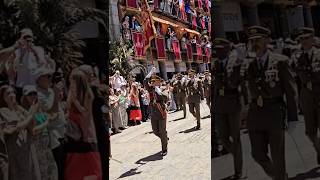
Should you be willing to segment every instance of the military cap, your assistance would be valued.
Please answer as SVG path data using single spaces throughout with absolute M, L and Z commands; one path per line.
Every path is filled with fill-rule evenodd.
M 296 40 L 299 40 L 300 38 L 309 37 L 314 35 L 314 30 L 313 28 L 303 27 L 301 28 L 299 28 L 296 35 Z
M 196 74 L 195 70 L 193 70 L 191 69 L 188 74 L 191 75 L 192 75 Z
M 151 82 L 160 81 L 162 80 L 159 76 L 155 75 L 154 74 L 151 78 Z
M 183 76 L 181 75 L 183 74 L 179 73 L 175 75 L 177 76 L 175 77 L 181 78 Z
M 220 48 L 224 48 L 226 46 L 230 45 L 231 42 L 229 40 L 222 38 L 215 38 L 213 42 L 213 48 L 215 49 Z
M 248 33 L 249 39 L 261 38 L 265 38 L 270 37 L 271 33 L 272 32 L 268 29 L 261 26 L 252 26 L 248 28 Z

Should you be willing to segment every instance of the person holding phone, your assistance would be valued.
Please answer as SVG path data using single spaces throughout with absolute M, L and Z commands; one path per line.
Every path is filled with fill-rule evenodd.
M 0 87 L 0 121 L 5 122 L 2 126 L 1 130 L 4 136 L 4 141 L 6 145 L 7 149 L 8 157 L 8 163 L 10 167 L 8 171 L 8 179 L 13 180 L 29 179 L 40 180 L 38 174 L 39 174 L 38 170 L 35 166 L 36 162 L 32 155 L 32 138 L 31 134 L 32 130 L 32 121 L 34 117 L 35 112 L 37 112 L 39 107 L 38 104 L 33 104 L 30 108 L 29 112 L 25 110 L 17 103 L 16 98 L 16 94 L 13 87 L 7 85 Z

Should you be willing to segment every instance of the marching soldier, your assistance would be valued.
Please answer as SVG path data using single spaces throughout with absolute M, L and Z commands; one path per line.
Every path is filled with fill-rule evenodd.
M 167 101 L 168 98 L 160 87 L 161 87 L 161 79 L 160 77 L 156 75 L 151 75 L 155 72 L 155 68 L 152 68 L 151 72 L 147 75 L 144 82 L 146 87 L 147 87 L 150 94 L 151 110 L 151 122 L 153 133 L 161 139 L 162 148 L 162 152 L 161 155 L 166 157 L 167 153 L 167 148 L 169 137 L 168 139 L 166 128 L 167 118 L 167 114 L 165 105 Z M 151 83 L 149 84 L 148 80 L 149 81 L 150 79 Z
M 262 166 L 266 174 L 273 178 L 275 180 L 283 180 L 288 178 L 286 173 L 285 158 L 285 128 L 286 124 L 285 119 L 287 113 L 287 121 L 298 121 L 296 99 L 296 86 L 288 64 L 289 59 L 285 56 L 271 52 L 267 47 L 270 42 L 270 30 L 259 26 L 253 26 L 248 29 L 249 33 L 249 41 L 256 57 L 248 61 L 246 72 L 250 94 L 252 99 L 249 109 L 247 126 L 249 131 L 249 135 L 251 144 L 252 156 L 255 161 Z M 270 145 L 271 159 L 268 155 L 268 148 Z M 283 100 L 285 95 L 286 102 Z
M 313 46 L 314 33 L 314 29 L 310 28 L 301 28 L 298 32 L 297 36 L 297 40 L 301 43 L 301 50 L 297 51 L 293 56 L 293 61 L 295 64 L 295 70 L 299 78 L 301 83 L 300 98 L 300 103 L 301 109 L 303 113 L 305 121 L 305 130 L 306 134 L 313 144 L 317 153 L 317 163 L 320 164 L 320 140 L 317 135 L 320 125 L 319 123 L 320 117 L 318 116 L 320 101 L 320 50 Z
M 192 115 L 196 118 L 197 122 L 197 124 L 196 129 L 199 130 L 200 128 L 200 104 L 202 99 L 203 101 L 203 90 L 201 80 L 195 77 L 195 72 L 194 70 L 190 70 L 189 74 L 189 79 L 187 82 L 187 87 L 188 99 L 187 99 L 189 106 L 189 110 Z
M 182 74 L 178 73 L 176 77 L 176 81 L 173 84 L 174 90 L 176 93 L 176 97 L 177 103 L 179 106 L 183 111 L 183 118 L 186 118 L 186 87 L 184 82 L 182 78 Z
M 221 139 L 223 145 L 228 151 L 232 153 L 234 161 L 234 167 L 235 173 L 232 177 L 232 179 L 240 179 L 242 175 L 243 160 L 242 153 L 240 134 L 240 112 L 241 114 L 240 93 L 239 88 L 242 84 L 242 80 L 240 76 L 241 62 L 237 55 L 235 51 L 231 51 L 231 44 L 228 40 L 221 38 L 216 38 L 213 43 L 213 47 L 216 51 L 217 57 L 217 61 L 215 62 L 214 81 L 214 108 L 215 119 L 219 135 Z M 232 137 L 232 142 L 230 141 L 230 137 Z
M 211 75 L 207 69 L 204 73 L 205 76 L 203 82 L 204 92 L 204 96 L 206 100 L 206 102 L 210 110 L 211 110 Z

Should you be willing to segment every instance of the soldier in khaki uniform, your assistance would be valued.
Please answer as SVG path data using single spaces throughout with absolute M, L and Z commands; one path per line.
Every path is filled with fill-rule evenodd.
M 182 74 L 178 73 L 180 74 L 177 74 L 175 82 L 173 83 L 174 91 L 175 93 L 176 91 L 176 98 L 178 106 L 183 110 L 183 118 L 186 118 L 186 90 L 187 92 L 186 86 L 182 79 Z
M 188 73 L 189 79 L 186 84 L 187 88 L 188 97 L 187 98 L 189 106 L 189 110 L 192 115 L 196 118 L 197 122 L 197 124 L 196 129 L 200 130 L 200 104 L 202 99 L 203 101 L 203 89 L 202 85 L 201 80 L 195 77 L 195 72 L 194 70 L 190 70 L 189 75 Z
M 271 52 L 267 47 L 270 42 L 270 30 L 259 26 L 253 26 L 248 29 L 249 33 L 249 43 L 251 43 L 253 52 L 255 52 L 256 56 L 250 60 L 247 60 L 248 65 L 246 71 L 246 78 L 248 81 L 248 87 L 252 99 L 249 108 L 247 125 L 251 144 L 252 156 L 255 161 L 260 164 L 266 173 L 275 180 L 282 180 L 287 179 L 285 160 L 285 139 L 286 113 L 288 121 L 298 121 L 296 98 L 296 85 L 288 64 L 289 59 L 285 56 Z M 270 145 L 271 159 L 268 155 L 269 147 Z M 286 104 L 284 100 L 284 96 L 286 100 Z
M 167 155 L 168 138 L 166 129 L 167 119 L 167 114 L 165 105 L 166 103 L 168 98 L 160 87 L 161 85 L 161 78 L 155 75 L 151 75 L 155 72 L 155 68 L 152 68 L 152 70 L 146 77 L 144 81 L 145 86 L 148 90 L 150 94 L 151 116 L 151 122 L 153 133 L 161 139 L 162 149 L 162 154 L 161 152 L 162 157 Z
M 210 110 L 211 110 L 211 75 L 207 69 L 204 73 L 205 76 L 203 82 L 204 92 L 204 96 L 206 100 L 206 102 Z
M 320 165 L 320 140 L 317 134 L 320 127 L 320 119 L 319 115 L 320 109 L 319 107 L 320 103 L 320 50 L 313 46 L 314 34 L 314 29 L 310 28 L 300 28 L 297 35 L 297 39 L 301 44 L 301 49 L 294 53 L 292 58 L 295 65 L 294 69 L 301 81 L 300 102 L 301 109 L 303 113 L 305 121 L 305 130 L 306 134 L 309 138 L 313 144 L 317 153 L 317 161 Z
M 242 80 L 240 76 L 241 62 L 237 55 L 235 51 L 231 51 L 231 45 L 229 41 L 225 39 L 221 38 L 216 38 L 213 43 L 213 47 L 216 51 L 217 55 L 217 61 L 214 62 L 215 67 L 214 76 L 215 77 L 214 84 L 214 99 L 213 97 L 215 119 L 219 136 L 221 139 L 223 145 L 228 151 L 232 153 L 234 161 L 234 167 L 235 173 L 231 179 L 240 179 L 242 175 L 243 160 L 242 153 L 240 134 L 240 115 L 241 109 L 240 98 L 241 94 L 238 88 L 242 85 Z M 233 139 L 230 142 L 230 136 Z

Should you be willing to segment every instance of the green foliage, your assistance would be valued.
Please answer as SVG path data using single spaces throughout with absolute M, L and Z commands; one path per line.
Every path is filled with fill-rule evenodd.
M 122 75 L 129 80 L 131 76 L 132 76 L 131 71 L 136 68 L 139 68 L 145 72 L 146 70 L 144 66 L 135 63 L 136 60 L 133 60 L 134 52 L 134 48 L 132 44 L 119 40 L 120 41 L 111 42 L 109 45 L 109 56 L 110 68 L 109 72 L 112 74 L 117 70 L 119 70 Z
M 66 75 L 71 71 L 71 69 L 81 64 L 83 56 L 81 50 L 85 47 L 85 43 L 79 39 L 78 33 L 72 30 L 75 25 L 85 21 L 96 22 L 103 26 L 107 29 L 106 23 L 108 14 L 97 9 L 88 7 L 79 7 L 70 1 L 66 2 L 65 0 L 15 0 L 10 3 L 5 4 L 5 6 L 0 12 L 0 42 L 3 42 L 4 47 L 11 45 L 16 41 L 20 30 L 26 27 L 32 29 L 35 36 L 35 44 L 44 47 L 45 49 L 62 69 L 63 69 Z

